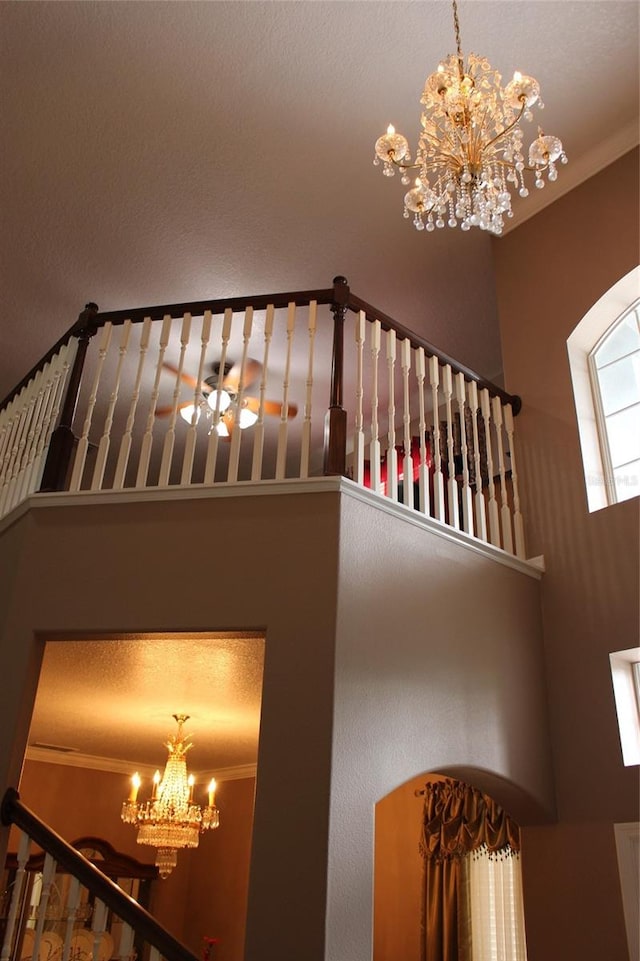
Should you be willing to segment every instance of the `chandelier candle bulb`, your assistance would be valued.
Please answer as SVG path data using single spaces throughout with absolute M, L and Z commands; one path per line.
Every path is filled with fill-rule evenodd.
M 452 2 L 457 52 L 449 55 L 426 80 L 421 102 L 424 108 L 415 162 L 411 162 L 408 142 L 391 124 L 375 144 L 374 164 L 383 163 L 383 174 L 389 177 L 400 171 L 402 184 L 409 184 L 408 170 L 419 171 L 415 187 L 404 195 L 404 216 L 408 219 L 413 212 L 413 225 L 419 230 L 460 226 L 464 232 L 476 226 L 498 236 L 503 232 L 505 218 L 512 218 L 511 192 L 514 188 L 522 198 L 528 196 L 524 173 L 533 173 L 537 189 L 544 186 L 543 173 L 550 182 L 557 179 L 556 161 L 568 162 L 561 141 L 556 137 L 539 134 L 529 148 L 527 167 L 523 150 L 523 132 L 519 125 L 521 120 L 532 121 L 532 106 L 543 107 L 539 83 L 532 77 L 515 70 L 512 80 L 503 89 L 499 72 L 494 70 L 486 58 L 471 54 L 465 59 L 462 53 L 456 0 Z
M 214 807 L 215 801 L 216 780 L 212 779 L 209 784 L 208 789 L 208 805 L 210 808 Z
M 130 795 L 129 799 L 130 803 L 135 804 L 137 800 L 137 796 L 139 789 L 141 785 L 141 779 L 137 771 L 131 778 L 131 788 Z

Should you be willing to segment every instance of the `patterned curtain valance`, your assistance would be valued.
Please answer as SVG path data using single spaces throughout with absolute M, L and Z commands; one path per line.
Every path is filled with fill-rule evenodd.
M 458 781 L 442 780 L 427 783 L 425 787 L 422 835 L 420 843 L 420 852 L 424 858 L 440 861 L 461 857 L 483 847 L 496 856 L 509 856 L 520 851 L 520 831 L 518 826 L 491 797 L 470 786 Z

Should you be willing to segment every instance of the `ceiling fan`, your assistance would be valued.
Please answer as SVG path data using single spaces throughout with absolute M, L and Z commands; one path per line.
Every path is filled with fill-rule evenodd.
M 261 403 L 260 398 L 247 396 L 245 392 L 258 380 L 262 371 L 262 363 L 248 358 L 244 366 L 244 377 L 241 363 L 225 364 L 223 370 L 218 362 L 212 365 L 213 373 L 201 381 L 167 362 L 162 363 L 164 369 L 177 376 L 194 391 L 194 397 L 199 391 L 200 399 L 190 400 L 177 405 L 182 418 L 190 425 L 198 422 L 202 414 L 211 419 L 218 413 L 217 432 L 219 436 L 229 438 L 237 425 L 241 430 L 253 426 L 258 420 Z M 264 398 L 262 404 L 263 414 L 282 418 L 284 408 L 282 403 Z M 155 413 L 157 417 L 168 417 L 174 409 L 173 404 L 163 407 L 157 407 Z M 288 403 L 286 409 L 286 416 L 291 419 L 297 415 L 297 404 Z M 239 399 L 241 381 L 243 385 L 241 399 Z

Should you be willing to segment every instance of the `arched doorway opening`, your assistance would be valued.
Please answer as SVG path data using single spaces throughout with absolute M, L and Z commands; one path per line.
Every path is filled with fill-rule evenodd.
M 426 773 L 411 779 L 377 802 L 375 817 L 374 891 L 374 961 L 471 961 L 478 957 L 491 961 L 527 961 L 519 852 L 521 835 L 517 824 L 495 798 L 471 783 L 438 773 Z M 507 786 L 506 795 L 519 793 L 513 786 Z M 487 779 L 478 771 L 480 782 Z

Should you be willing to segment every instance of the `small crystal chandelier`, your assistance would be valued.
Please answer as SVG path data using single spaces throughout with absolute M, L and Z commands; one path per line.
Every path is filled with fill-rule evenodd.
M 539 85 L 534 78 L 517 72 L 503 89 L 500 75 L 485 58 L 470 54 L 465 65 L 462 53 L 456 0 L 452 2 L 457 54 L 450 54 L 427 79 L 421 101 L 424 106 L 416 160 L 412 164 L 407 140 L 390 125 L 386 133 L 376 141 L 374 165 L 383 162 L 383 175 L 392 177 L 398 167 L 403 185 L 411 184 L 410 169 L 418 172 L 414 185 L 404 196 L 404 217 L 412 215 L 417 230 L 440 228 L 460 225 L 465 232 L 475 225 L 496 235 L 503 233 L 504 217 L 512 217 L 511 190 L 517 189 L 521 197 L 529 196 L 523 173 L 527 171 L 534 173 L 536 188 L 544 188 L 543 173 L 551 182 L 557 179 L 556 161 L 567 162 L 561 141 L 538 128 L 538 136 L 530 146 L 528 156 L 529 166 L 525 166 L 520 119 L 532 120 L 531 108 L 536 104 L 542 108 Z
M 188 719 L 187 715 L 173 714 L 178 726 L 177 733 L 165 742 L 169 753 L 162 779 L 158 770 L 154 775 L 152 796 L 147 802 L 137 802 L 137 795 L 142 781 L 136 772 L 131 779 L 132 786 L 129 798 L 123 803 L 121 817 L 124 822 L 138 826 L 137 843 L 157 847 L 156 865 L 162 878 L 166 878 L 177 864 L 177 849 L 198 847 L 200 832 L 219 827 L 219 813 L 215 803 L 216 782 L 213 778 L 208 787 L 208 806 L 202 807 L 193 802 L 195 778 L 187 773 L 186 754 L 192 746 L 190 736 L 183 733 L 183 725 Z

